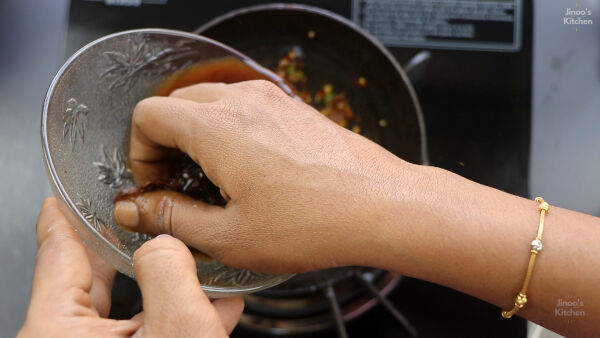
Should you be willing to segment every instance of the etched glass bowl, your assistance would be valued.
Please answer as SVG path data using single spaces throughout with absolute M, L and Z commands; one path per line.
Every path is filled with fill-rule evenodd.
M 196 63 L 227 57 L 237 58 L 280 86 L 287 92 L 292 93 L 277 76 L 240 53 L 211 39 L 189 33 L 158 29 L 140 29 L 113 34 L 94 41 L 82 48 L 68 59 L 52 81 L 43 105 L 41 132 L 44 159 L 52 188 L 64 212 L 86 245 L 94 250 L 121 272 L 133 277 L 132 255 L 137 248 L 151 238 L 147 235 L 126 231 L 117 226 L 113 217 L 113 199 L 119 188 L 136 186 L 126 160 L 130 124 L 133 109 L 138 101 L 153 94 L 157 87 L 175 72 Z M 198 276 L 204 290 L 211 298 L 258 291 L 285 281 L 291 275 L 271 275 L 230 268 L 212 260 L 196 260 Z

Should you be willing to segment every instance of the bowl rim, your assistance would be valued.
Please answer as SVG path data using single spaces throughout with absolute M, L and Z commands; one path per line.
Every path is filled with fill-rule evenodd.
M 420 143 L 421 147 L 420 152 L 422 165 L 429 165 L 430 163 L 427 144 L 426 127 L 424 116 L 418 97 L 406 72 L 387 48 L 368 32 L 360 27 L 352 21 L 332 11 L 322 8 L 303 4 L 293 3 L 271 3 L 267 4 L 252 5 L 233 10 L 216 17 L 197 28 L 193 32 L 199 35 L 203 34 L 205 31 L 218 25 L 225 21 L 244 14 L 267 11 L 290 11 L 294 12 L 316 14 L 337 22 L 348 27 L 364 38 L 376 48 L 391 64 L 402 79 L 406 86 L 416 111 L 417 119 L 420 135 Z
M 88 43 L 79 49 L 69 57 L 57 72 L 47 90 L 42 107 L 41 124 L 41 138 L 43 159 L 44 165 L 52 184 L 53 191 L 58 194 L 61 199 L 77 219 L 94 238 L 102 242 L 88 243 L 84 237 L 80 239 L 106 260 L 109 255 L 119 262 L 108 262 L 116 269 L 134 278 L 133 271 L 122 271 L 123 267 L 133 267 L 133 260 L 104 237 L 85 218 L 67 193 L 55 169 L 48 141 L 47 121 L 50 103 L 58 84 L 67 70 L 77 58 L 92 47 L 104 41 L 123 35 L 135 33 L 153 33 L 188 38 L 213 44 L 242 59 L 260 72 L 272 78 L 278 78 L 276 75 L 247 56 L 232 48 L 215 40 L 193 33 L 175 30 L 159 28 L 142 28 L 123 31 L 103 36 Z M 271 287 L 291 278 L 294 274 L 275 274 L 269 281 L 252 287 L 235 286 L 227 287 L 218 287 L 202 284 L 201 287 L 209 296 L 220 297 L 256 292 Z M 108 254 L 98 252 L 99 247 L 108 247 Z M 284 92 L 290 94 L 291 90 L 282 82 Z

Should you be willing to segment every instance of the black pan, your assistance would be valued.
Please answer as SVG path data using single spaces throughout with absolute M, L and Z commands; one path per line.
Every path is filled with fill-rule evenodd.
M 293 50 L 304 58 L 309 90 L 315 90 L 328 83 L 338 90 L 345 92 L 360 121 L 361 133 L 407 161 L 423 164 L 428 164 L 424 121 L 419 102 L 405 73 L 387 49 L 367 33 L 345 18 L 325 10 L 304 5 L 273 4 L 249 7 L 228 13 L 211 21 L 199 28 L 195 32 L 226 44 L 247 55 L 267 68 L 273 69 L 282 56 Z M 356 86 L 356 79 L 362 76 L 368 81 L 366 87 Z

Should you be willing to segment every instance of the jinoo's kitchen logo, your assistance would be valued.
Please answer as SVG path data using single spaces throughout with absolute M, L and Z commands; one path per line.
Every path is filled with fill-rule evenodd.
M 554 313 L 555 317 L 561 318 L 568 323 L 574 323 L 577 318 L 581 318 L 586 316 L 583 300 L 581 298 L 567 297 L 565 298 L 559 298 L 556 304 Z
M 592 13 L 591 9 L 580 7 L 578 3 L 574 8 L 566 8 L 563 18 L 563 24 L 566 25 L 574 26 L 576 31 L 581 31 L 582 26 L 589 25 L 593 25 Z

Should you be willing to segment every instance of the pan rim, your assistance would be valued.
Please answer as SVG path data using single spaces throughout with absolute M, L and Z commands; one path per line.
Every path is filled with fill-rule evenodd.
M 364 38 L 376 48 L 390 63 L 399 75 L 406 86 L 415 110 L 420 136 L 420 155 L 421 159 L 420 164 L 425 165 L 430 165 L 429 154 L 428 152 L 426 128 L 424 116 L 420 102 L 412 84 L 405 71 L 388 49 L 369 33 L 347 18 L 326 9 L 308 5 L 293 3 L 271 3 L 248 6 L 230 11 L 213 19 L 202 25 L 193 31 L 194 34 L 202 35 L 205 31 L 237 16 L 252 13 L 275 10 L 282 11 L 292 11 L 303 12 L 320 15 L 333 20 L 351 29 Z

